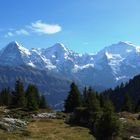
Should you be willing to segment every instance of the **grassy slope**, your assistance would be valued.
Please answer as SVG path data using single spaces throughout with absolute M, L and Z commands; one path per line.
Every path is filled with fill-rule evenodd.
M 67 124 L 65 124 L 63 120 L 36 120 L 29 124 L 26 130 L 22 131 L 8 132 L 7 132 L 0 130 L 0 140 L 20 140 L 57 140 L 55 139 L 60 140 L 95 140 L 93 136 L 88 132 L 90 132 L 89 129 L 77 126 L 71 126 Z
M 137 118 L 139 114 L 134 114 L 126 112 L 121 113 L 122 115 L 122 117 L 124 117 L 126 121 L 127 122 L 123 123 L 122 138 L 125 140 L 125 139 L 129 139 L 131 135 L 132 136 L 135 136 L 139 138 L 140 138 L 140 120 L 137 119 Z
M 78 126 L 71 126 L 65 123 L 63 119 L 62 118 L 67 114 L 60 113 L 58 117 L 62 119 L 46 120 L 32 120 L 31 118 L 31 121 L 27 127 L 26 129 L 21 130 L 17 130 L 13 132 L 7 132 L 0 129 L 0 140 L 95 140 L 95 138 L 90 134 L 90 130 L 87 128 L 82 127 Z M 126 112 L 120 112 L 118 115 L 123 118 L 125 122 L 122 122 L 123 126 L 122 133 L 121 131 L 121 136 L 120 140 L 127 140 L 132 136 L 140 137 L 140 120 L 137 119 L 139 114 L 134 114 Z M 24 119 L 26 119 L 26 114 L 28 117 L 30 113 L 19 110 L 15 109 L 17 110 L 12 109 L 9 114 L 11 114 L 16 117 L 24 116 Z M 0 108 L 0 117 L 2 117 L 5 113 L 2 111 L 4 110 Z

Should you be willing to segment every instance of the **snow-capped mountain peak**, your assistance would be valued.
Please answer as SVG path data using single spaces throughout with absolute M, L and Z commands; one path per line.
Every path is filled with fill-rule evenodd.
M 10 48 L 14 47 L 17 47 L 18 49 L 19 45 L 17 41 L 13 41 L 9 43 L 6 47 L 12 47 Z
M 16 50 L 14 51 L 18 50 L 17 51 L 19 50 L 19 44 L 15 41 L 11 41 L 13 42 L 10 42 L 7 46 L 3 48 L 3 52 L 5 50 L 10 50 L 8 51 L 12 50 Z
M 7 65 L 12 66 L 23 65 L 24 62 L 23 59 L 24 58 L 28 57 L 29 53 L 30 54 L 29 50 L 23 47 L 16 42 L 14 41 L 10 43 L 4 48 L 3 48 L 0 54 L 0 65 Z
M 74 77 L 79 80 L 84 82 L 83 83 L 87 85 L 93 84 L 96 85 L 100 84 L 103 86 L 111 86 L 121 81 L 124 81 L 139 73 L 140 69 L 140 47 L 129 42 L 120 42 L 109 46 L 104 48 L 104 49 L 93 55 L 89 54 L 81 54 L 75 53 L 75 52 L 68 49 L 65 45 L 61 43 L 57 43 L 51 47 L 50 48 L 42 49 L 36 49 L 38 48 L 31 49 L 27 49 L 22 46 L 18 42 L 14 41 L 14 42 L 9 43 L 5 48 L 1 50 L 0 55 L 0 65 L 12 66 L 26 65 L 39 69 L 54 71 L 66 76 L 67 77 Z M 109 82 L 103 82 L 107 80 Z
M 110 46 L 105 47 L 104 49 L 97 53 L 97 55 L 101 56 L 100 57 L 105 54 L 115 55 L 119 55 L 124 58 L 127 58 L 127 56 L 134 55 L 136 54 L 134 53 L 140 52 L 140 47 L 128 42 L 122 42 L 121 40 L 121 42 L 114 44 L 113 44 Z
M 65 54 L 69 55 L 67 54 L 72 53 L 72 51 L 65 47 L 65 45 L 61 43 L 57 43 L 55 44 L 51 47 L 46 49 L 47 52 L 51 52 L 50 53 L 55 55 L 56 54 L 57 56 L 57 52 L 59 55 L 65 55 Z
M 53 64 L 55 64 L 59 62 L 63 62 L 67 60 L 71 60 L 74 56 L 74 52 L 65 47 L 64 44 L 60 43 L 57 43 L 51 47 L 44 50 L 43 50 L 42 54 L 48 59 L 50 59 Z
M 21 54 L 26 55 L 30 55 L 30 51 L 26 48 L 25 48 L 20 44 L 16 41 L 13 41 L 9 43 L 3 50 L 12 51 L 19 51 Z
M 54 49 L 58 49 L 62 50 L 67 51 L 67 49 L 64 44 L 60 43 L 56 43 L 53 47 Z

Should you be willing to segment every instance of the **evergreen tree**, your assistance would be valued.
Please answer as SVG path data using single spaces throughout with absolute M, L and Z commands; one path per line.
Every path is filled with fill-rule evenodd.
M 122 82 L 120 86 L 120 89 L 123 89 L 124 87 L 124 83 Z
M 35 100 L 36 100 L 37 102 L 38 108 L 40 104 L 40 96 L 37 86 L 33 85 L 34 87 Z
M 16 107 L 21 107 L 22 108 L 26 107 L 26 101 L 24 89 L 23 84 L 20 79 L 18 79 L 15 84 L 14 98 Z
M 96 112 L 100 110 L 100 103 L 97 97 L 95 92 L 91 90 L 93 89 L 89 88 L 87 92 L 86 99 L 85 98 L 86 106 L 89 110 L 90 110 L 94 112 Z
M 131 112 L 133 111 L 133 106 L 134 108 L 131 97 L 126 94 L 124 98 L 124 101 L 122 107 L 122 111 L 126 111 Z
M 121 131 L 121 123 L 120 123 L 118 118 L 117 117 L 114 113 L 111 113 L 111 114 L 107 112 L 108 113 L 104 113 L 99 120 L 96 126 L 96 136 L 98 140 L 114 140 L 115 138 L 115 137 L 119 136 L 119 135 Z
M 101 95 L 100 93 L 100 98 L 99 99 L 100 103 L 100 107 L 103 108 L 105 104 L 105 98 L 102 93 Z
M 82 105 L 85 106 L 86 106 L 87 96 L 87 91 L 88 93 L 87 88 L 88 87 L 85 87 L 83 92 L 82 101 Z
M 98 96 L 97 93 L 92 90 L 90 86 L 89 88 L 86 92 L 85 97 L 84 95 L 84 100 L 85 104 L 84 105 L 85 109 L 83 108 L 84 110 L 82 111 L 84 111 L 81 117 L 83 121 L 83 117 L 84 119 L 84 121 L 85 119 L 89 127 L 94 127 L 95 124 L 97 120 L 101 113 L 99 98 L 99 94 Z M 85 113 L 86 111 L 86 115 Z
M 37 87 L 31 84 L 29 84 L 26 92 L 27 104 L 27 109 L 32 110 L 37 110 L 39 108 L 40 100 L 38 91 Z
M 114 112 L 114 107 L 111 100 L 108 98 L 104 98 L 104 102 L 103 109 L 104 112 Z
M 135 108 L 135 112 L 140 112 L 140 98 L 139 98 L 136 104 Z
M 74 111 L 75 108 L 81 106 L 82 101 L 81 100 L 81 95 L 79 90 L 75 83 L 73 82 L 70 87 L 70 91 L 68 96 L 66 100 L 65 101 L 65 106 L 64 104 L 65 109 L 65 112 L 69 112 L 69 113 Z
M 11 98 L 10 89 L 8 88 L 7 90 L 6 88 L 2 90 L 0 94 L 0 105 L 4 105 L 9 106 L 11 102 Z
M 46 104 L 45 96 L 43 94 L 40 99 L 40 108 L 44 109 L 48 107 L 47 102 Z
M 118 117 L 117 116 L 114 112 L 113 109 L 113 107 L 110 101 L 108 99 L 106 103 L 105 103 L 103 115 L 99 118 L 96 124 L 95 129 L 95 133 L 98 140 L 113 140 L 118 136 L 120 135 L 121 129 L 121 124 Z

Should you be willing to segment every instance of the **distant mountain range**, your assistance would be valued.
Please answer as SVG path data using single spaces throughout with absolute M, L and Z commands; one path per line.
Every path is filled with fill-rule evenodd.
M 49 48 L 39 48 L 29 49 L 25 48 L 17 42 L 11 42 L 5 47 L 0 51 L 0 80 L 1 88 L 8 85 L 12 87 L 12 84 L 16 78 L 21 77 L 26 85 L 30 82 L 37 84 L 42 92 L 42 93 L 46 94 L 52 104 L 58 104 L 65 99 L 66 96 L 69 89 L 69 85 L 72 80 L 76 82 L 82 89 L 85 85 L 94 87 L 97 90 L 102 90 L 107 88 L 114 87 L 122 82 L 127 81 L 134 76 L 140 73 L 140 46 L 133 45 L 132 43 L 124 42 L 120 42 L 107 47 L 95 54 L 79 54 L 66 48 L 63 44 L 57 43 L 53 46 Z

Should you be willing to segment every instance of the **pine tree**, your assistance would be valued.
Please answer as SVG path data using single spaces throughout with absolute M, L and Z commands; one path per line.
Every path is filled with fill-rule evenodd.
M 35 100 L 36 100 L 37 102 L 38 108 L 40 104 L 40 96 L 37 86 L 33 85 L 34 87 Z
M 136 104 L 135 108 L 135 112 L 140 112 L 140 98 L 139 98 Z
M 47 102 L 46 104 L 45 96 L 43 94 L 40 99 L 40 108 L 44 109 L 48 107 Z
M 85 108 L 87 99 L 87 94 L 88 90 L 87 92 L 87 87 L 85 87 L 83 93 L 82 100 L 82 104 Z
M 27 109 L 30 110 L 37 110 L 39 108 L 40 100 L 38 91 L 37 87 L 31 84 L 29 84 L 27 90 L 26 91 L 27 105 Z
M 100 107 L 103 108 L 105 104 L 105 97 L 101 94 L 100 93 L 100 98 L 99 99 L 100 103 Z
M 18 79 L 15 84 L 15 89 L 14 94 L 15 98 L 14 96 L 15 100 L 15 106 L 17 107 L 21 107 L 22 108 L 26 107 L 26 101 L 24 89 L 23 84 L 20 79 Z
M 96 138 L 99 140 L 113 140 L 118 136 L 120 135 L 121 129 L 121 127 L 122 129 L 121 124 L 118 117 L 117 116 L 114 112 L 113 110 L 114 106 L 113 108 L 111 101 L 107 99 L 107 100 L 104 106 L 104 110 L 103 114 L 98 120 L 96 124 L 95 129 Z
M 133 105 L 131 97 L 126 94 L 124 98 L 124 101 L 122 107 L 122 111 L 134 112 L 133 111 Z
M 11 96 L 9 87 L 7 90 L 6 88 L 2 90 L 0 94 L 0 105 L 3 105 L 10 106 L 11 100 Z
M 122 82 L 120 86 L 120 89 L 124 88 L 124 83 Z
M 65 101 L 65 106 L 64 104 L 65 109 L 65 112 L 69 112 L 69 113 L 74 111 L 75 108 L 81 106 L 82 101 L 81 100 L 81 95 L 79 90 L 75 83 L 73 82 L 70 87 L 70 91 L 68 96 L 66 100 Z
M 114 107 L 111 100 L 108 98 L 104 98 L 104 102 L 103 109 L 104 112 L 114 112 Z
M 90 88 L 89 88 L 87 92 L 86 99 L 85 98 L 86 106 L 89 110 L 90 110 L 94 112 L 96 112 L 100 110 L 100 103 L 97 97 L 95 92 Z
M 96 136 L 98 140 L 114 140 L 115 138 L 115 137 L 119 136 L 119 135 L 121 131 L 121 123 L 120 123 L 118 118 L 117 117 L 114 113 L 111 113 L 111 114 L 107 112 L 108 113 L 104 113 L 99 120 L 96 126 Z
M 86 102 L 86 106 L 85 107 L 87 108 L 88 122 L 87 122 L 89 127 L 92 128 L 94 128 L 94 126 L 99 117 L 101 113 L 100 103 L 95 91 L 92 90 L 91 87 L 90 87 L 87 92 Z

